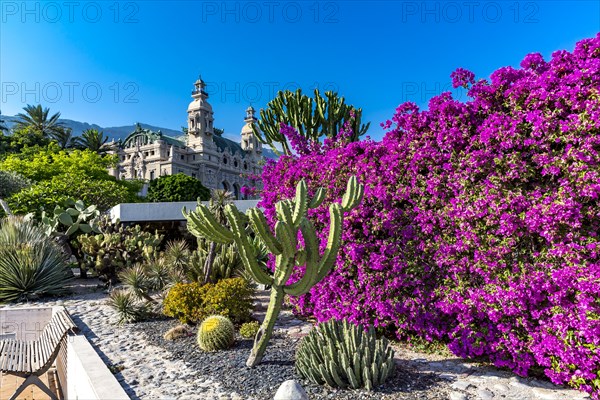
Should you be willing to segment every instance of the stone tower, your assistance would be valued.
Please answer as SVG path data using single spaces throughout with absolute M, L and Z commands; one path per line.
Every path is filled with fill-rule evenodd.
M 187 143 L 189 147 L 196 149 L 201 149 L 214 146 L 212 139 L 213 132 L 214 113 L 211 106 L 208 102 L 208 94 L 205 90 L 206 84 L 200 77 L 194 84 L 194 89 L 192 92 L 193 101 L 189 104 L 187 112 L 188 116 L 188 138 Z
M 246 151 L 255 156 L 260 157 L 262 153 L 262 144 L 256 137 L 253 132 L 252 126 L 256 123 L 257 119 L 255 116 L 255 109 L 250 105 L 246 110 L 246 118 L 243 120 L 246 122 L 241 131 L 241 144 L 242 150 Z

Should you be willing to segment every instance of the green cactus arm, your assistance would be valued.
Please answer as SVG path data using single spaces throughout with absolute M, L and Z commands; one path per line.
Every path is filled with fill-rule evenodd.
M 339 375 L 338 372 L 338 365 L 332 360 L 336 359 L 332 359 L 331 361 L 327 362 L 326 364 L 331 377 L 338 386 L 342 388 L 346 388 L 348 386 L 342 379 Z
M 294 204 L 294 210 L 292 216 L 292 222 L 294 227 L 298 228 L 300 224 L 302 219 L 305 215 L 307 211 L 308 206 L 307 201 L 307 185 L 303 179 L 298 182 L 296 189 Z
M 307 254 L 306 249 L 300 249 L 299 251 L 298 249 L 295 259 L 295 265 L 298 266 L 304 265 L 306 262 L 306 258 Z
M 306 256 L 306 268 L 303 277 L 298 281 L 288 286 L 284 287 L 284 291 L 288 294 L 293 296 L 297 296 L 308 292 L 316 282 L 318 271 L 319 245 L 313 224 L 308 219 L 304 218 L 300 227 L 305 244 Z
M 231 231 L 220 223 L 215 217 L 208 207 L 204 205 L 198 205 L 196 211 L 202 221 L 204 221 L 208 229 L 212 232 L 218 236 L 222 237 L 224 241 L 231 242 L 233 239 L 233 235 Z
M 271 232 L 266 219 L 262 211 L 257 208 L 252 208 L 248 210 L 247 214 L 254 231 L 258 235 L 262 242 L 272 254 L 278 255 L 282 253 L 283 249 L 281 244 L 275 237 Z
M 276 203 L 276 211 L 278 219 L 290 225 L 294 224 L 293 223 L 292 211 L 293 203 L 290 199 L 286 200 L 282 200 Z
M 320 206 L 324 200 L 326 195 L 326 191 L 324 188 L 320 187 L 315 191 L 315 193 L 313 197 L 308 205 L 308 208 L 314 209 Z
M 361 387 L 360 382 L 355 373 L 349 366 L 347 369 L 346 367 L 346 374 L 349 380 L 349 384 L 352 389 L 357 389 Z
M 345 193 L 342 199 L 342 207 L 345 211 L 349 211 L 358 205 L 362 199 L 364 192 L 364 186 L 358 183 L 357 177 L 353 176 L 349 180 L 347 184 L 347 188 Z
M 225 208 L 225 214 L 233 232 L 233 239 L 235 242 L 239 252 L 240 257 L 244 265 L 246 270 L 257 283 L 268 285 L 273 285 L 273 277 L 266 271 L 262 269 L 258 263 L 254 249 L 247 236 L 243 220 L 240 213 L 234 205 L 229 204 Z
M 340 245 L 343 217 L 343 212 L 340 204 L 335 203 L 330 205 L 329 209 L 330 215 L 330 227 L 327 245 L 318 266 L 318 271 L 316 281 L 317 283 L 326 276 L 332 268 L 337 256 Z
M 274 283 L 279 286 L 285 284 L 293 272 L 293 263 L 296 253 L 297 244 L 296 231 L 288 224 L 286 222 L 278 221 L 275 227 L 276 235 L 277 238 L 283 246 L 283 251 L 281 255 L 276 256 L 276 269 L 274 275 Z
M 215 242 L 225 244 L 231 243 L 233 240 L 233 234 L 228 229 L 218 222 L 214 216 L 206 206 L 199 204 L 195 210 L 188 213 L 185 208 L 181 211 L 188 222 L 188 226 L 191 228 L 190 232 L 197 236 L 198 233 L 208 239 Z
M 201 229 L 205 227 L 196 216 L 190 212 L 189 214 L 184 206 L 182 213 L 187 221 L 187 228 L 190 233 L 195 236 L 199 238 L 206 238 L 209 234 Z

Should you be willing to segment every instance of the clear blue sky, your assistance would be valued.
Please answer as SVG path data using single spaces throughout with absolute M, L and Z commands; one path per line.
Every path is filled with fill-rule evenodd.
M 242 2 L 202 1 L 101 1 L 89 2 L 17 1 L 3 0 L 0 4 L 0 108 L 3 114 L 15 115 L 27 104 L 43 103 L 66 118 L 107 126 L 114 126 L 142 122 L 177 130 L 184 125 L 192 84 L 200 73 L 209 86 L 210 99 L 215 112 L 215 125 L 232 134 L 239 134 L 245 109 L 250 102 L 257 108 L 264 107 L 278 89 L 301 87 L 305 90 L 334 88 L 352 104 L 363 108 L 365 120 L 372 121 L 371 137 L 380 138 L 382 133 L 379 123 L 390 117 L 398 104 L 409 99 L 424 107 L 431 95 L 451 89 L 449 75 L 457 67 L 469 68 L 479 77 L 486 77 L 497 68 L 508 65 L 516 66 L 528 52 L 541 52 L 547 59 L 555 49 L 572 49 L 577 40 L 596 35 L 600 30 L 600 1 L 319 1 L 254 1 Z M 464 93 L 454 91 L 457 96 L 464 98 Z

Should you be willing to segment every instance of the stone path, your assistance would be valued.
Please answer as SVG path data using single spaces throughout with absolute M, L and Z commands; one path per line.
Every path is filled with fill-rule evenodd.
M 113 371 L 115 375 L 132 399 L 243 400 L 239 394 L 225 392 L 220 383 L 202 376 L 192 370 L 182 361 L 168 359 L 165 350 L 148 343 L 144 334 L 127 325 L 117 326 L 115 313 L 106 303 L 106 295 L 102 293 L 88 293 L 56 301 L 35 303 L 38 305 L 64 305 L 105 362 Z M 484 400 L 503 399 L 526 400 L 576 400 L 590 398 L 587 394 L 559 387 L 538 379 L 520 378 L 509 372 L 459 359 L 450 359 L 438 355 L 417 353 L 402 347 L 396 347 L 397 363 L 405 368 L 423 373 L 434 373 L 450 387 L 449 400 Z M 295 319 L 290 310 L 283 310 L 275 329 L 295 337 L 305 336 L 313 326 L 309 323 Z M 268 293 L 260 292 L 256 304 L 257 317 L 262 320 L 268 300 Z M 433 395 L 437 388 L 433 387 L 430 398 L 425 391 L 423 399 L 441 397 Z

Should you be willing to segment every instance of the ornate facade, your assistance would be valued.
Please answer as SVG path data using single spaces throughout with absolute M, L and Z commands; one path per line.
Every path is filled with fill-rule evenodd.
M 256 122 L 255 111 L 252 107 L 248 107 L 241 132 L 241 142 L 237 143 L 223 137 L 215 132 L 213 124 L 214 120 L 212 107 L 209 103 L 204 81 L 198 79 L 195 83 L 191 101 L 187 111 L 187 134 L 177 137 L 165 136 L 161 131 L 155 132 L 143 128 L 138 124 L 136 129 L 122 143 L 118 151 L 120 161 L 118 171 L 113 171 L 119 179 L 140 179 L 151 180 L 161 176 L 182 173 L 199 179 L 204 186 L 213 189 L 225 189 L 234 193 L 237 199 L 245 198 L 241 192 L 242 186 L 255 187 L 256 183 L 247 175 L 259 175 L 262 171 L 262 145 L 253 134 L 252 125 Z

